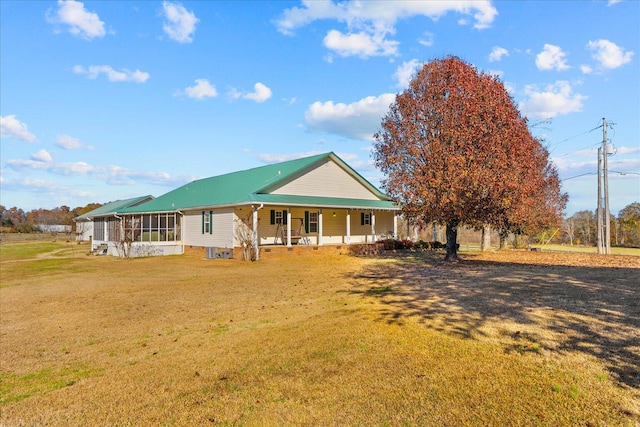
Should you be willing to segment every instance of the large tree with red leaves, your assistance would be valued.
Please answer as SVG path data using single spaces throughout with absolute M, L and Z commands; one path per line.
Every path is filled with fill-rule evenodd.
M 478 72 L 474 67 L 454 56 L 427 63 L 418 72 L 405 91 L 397 95 L 381 125 L 382 129 L 374 137 L 374 158 L 376 166 L 388 176 L 382 184 L 386 191 L 403 206 L 405 214 L 446 225 L 447 245 L 446 260 L 457 260 L 457 226 L 488 224 L 500 229 L 530 229 L 560 222 L 567 196 L 561 193 L 556 170 L 550 162 L 547 150 L 530 134 L 527 124 L 501 82 L 494 76 Z

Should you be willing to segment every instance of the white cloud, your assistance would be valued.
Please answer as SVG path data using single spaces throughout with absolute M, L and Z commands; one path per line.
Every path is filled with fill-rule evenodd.
M 85 149 L 89 150 L 93 150 L 95 148 L 92 146 L 86 146 L 78 139 L 72 137 L 68 135 L 58 135 L 55 142 L 55 145 L 65 150 L 81 150 Z
M 609 69 L 615 69 L 631 61 L 634 52 L 625 50 L 609 40 L 600 39 L 595 41 L 589 41 L 587 45 L 588 49 L 595 51 L 595 53 L 591 56 L 600 63 L 602 67 Z
M 59 195 L 61 193 L 68 194 L 73 193 L 73 189 L 59 184 L 59 183 L 50 181 L 28 178 L 25 178 L 17 180 L 11 180 L 3 181 L 3 190 L 37 193 L 43 193 Z
M 397 55 L 398 42 L 384 39 L 386 34 L 382 32 L 373 34 L 362 32 L 344 34 L 337 30 L 330 30 L 324 38 L 324 46 L 335 52 L 341 57 L 358 56 L 364 58 L 372 56 L 388 56 Z
M 74 35 L 89 40 L 98 37 L 103 37 L 106 33 L 104 23 L 97 14 L 86 10 L 83 3 L 75 0 L 58 0 L 58 8 L 54 17 L 48 17 L 49 22 L 56 24 L 64 24 L 69 26 L 69 32 Z
M 242 97 L 242 93 L 235 88 L 234 87 L 230 87 L 227 92 L 227 97 L 228 95 L 229 99 L 234 100 L 238 99 Z
M 498 13 L 489 0 L 468 0 L 431 2 L 407 1 L 379 2 L 365 2 L 354 0 L 347 0 L 336 4 L 332 1 L 302 0 L 302 7 L 295 7 L 285 10 L 280 18 L 275 22 L 279 31 L 285 34 L 292 34 L 295 29 L 302 27 L 316 20 L 325 19 L 332 19 L 342 22 L 346 22 L 351 28 L 367 26 L 379 27 L 384 26 L 393 26 L 398 20 L 418 16 L 427 16 L 434 21 L 450 12 L 472 15 L 476 22 L 474 26 L 479 29 L 488 28 L 492 23 Z
M 616 148 L 616 153 L 619 154 L 629 154 L 640 153 L 640 147 L 628 147 L 622 146 L 618 148 Z
M 536 66 L 541 70 L 553 70 L 553 69 L 561 71 L 571 68 L 567 65 L 565 57 L 566 55 L 559 46 L 549 44 L 545 44 L 543 51 L 536 56 Z
M 195 82 L 196 84 L 193 86 L 185 88 L 185 92 L 189 97 L 197 99 L 202 99 L 216 97 L 218 94 L 216 88 L 206 79 L 196 79 Z
M 30 156 L 32 160 L 38 161 L 41 162 L 50 162 L 53 160 L 52 157 L 49 152 L 44 149 L 41 149 L 41 150 L 36 153 L 35 153 Z
M 623 0 L 609 0 L 607 6 L 612 6 L 616 4 L 621 2 Z
M 584 64 L 580 66 L 580 69 L 583 74 L 591 74 L 593 71 L 592 67 L 588 65 Z
M 5 163 L 9 168 L 17 171 L 30 170 L 49 170 L 52 164 L 45 162 L 38 160 L 11 159 L 10 159 Z
M 403 62 L 396 70 L 393 77 L 397 80 L 397 87 L 404 89 L 408 87 L 411 79 L 413 78 L 417 71 L 422 65 L 422 63 L 416 59 L 412 59 L 411 61 Z
M 132 71 L 123 68 L 122 71 L 116 71 L 111 66 L 105 65 L 84 67 L 80 65 L 73 66 L 73 72 L 77 74 L 84 75 L 88 78 L 95 79 L 101 74 L 105 74 L 110 82 L 128 82 L 143 83 L 147 81 L 150 76 L 148 73 L 139 71 L 140 70 Z
M 272 92 L 270 88 L 263 84 L 258 81 L 254 86 L 254 92 L 248 93 L 243 96 L 246 99 L 252 100 L 256 102 L 261 103 L 267 100 L 272 97 Z
M 395 100 L 395 94 L 384 94 L 377 97 L 371 96 L 350 104 L 328 102 L 314 102 L 305 113 L 305 121 L 310 130 L 318 132 L 323 132 L 341 135 L 348 138 L 362 140 L 371 140 L 374 134 L 379 127 L 383 117 L 388 111 L 390 106 Z
M 51 167 L 50 171 L 57 174 L 62 175 L 84 175 L 96 171 L 96 167 L 93 166 L 85 162 L 63 162 L 61 163 L 56 163 Z
M 526 117 L 551 118 L 557 115 L 562 115 L 581 111 L 583 106 L 583 102 L 588 97 L 578 94 L 574 94 L 568 81 L 558 81 L 554 84 L 546 86 L 543 90 L 539 91 L 535 85 L 529 85 L 525 87 L 526 100 L 520 103 L 519 108 Z
M 0 138 L 15 138 L 31 143 L 37 142 L 36 136 L 29 131 L 27 125 L 17 119 L 15 115 L 7 115 L 9 116 L 0 117 Z
M 194 13 L 188 11 L 179 3 L 172 3 L 164 0 L 163 7 L 164 16 L 167 20 L 163 25 L 164 32 L 172 39 L 180 43 L 189 43 L 193 40 L 192 36 L 196 29 L 196 26 L 199 20 Z
M 597 154 L 592 152 L 591 158 L 582 159 L 574 154 L 572 157 L 555 157 L 551 159 L 558 170 L 565 178 L 573 175 L 577 175 L 594 170 L 597 163 Z
M 508 50 L 504 48 L 498 46 L 494 46 L 490 54 L 489 55 L 489 61 L 492 62 L 500 61 L 501 60 L 503 56 L 508 56 L 509 54 Z
M 107 184 L 114 185 L 132 185 L 136 184 L 137 180 L 153 184 L 164 184 L 171 181 L 171 177 L 168 173 L 162 172 L 142 171 L 129 169 L 114 165 L 105 167 L 95 170 L 95 176 L 100 179 L 104 180 Z
M 101 180 L 110 185 L 131 185 L 143 182 L 158 185 L 174 186 L 183 184 L 197 178 L 192 176 L 187 176 L 173 177 L 169 174 L 165 172 L 158 172 L 129 169 L 115 165 L 105 166 L 95 166 L 82 161 L 76 162 L 55 162 L 45 149 L 31 155 L 31 159 L 27 160 L 23 159 L 11 159 L 6 162 L 7 167 L 18 172 L 29 171 L 42 171 L 56 175 L 69 176 L 84 176 Z
M 428 32 L 424 32 L 422 38 L 418 39 L 419 44 L 428 47 L 432 46 L 434 43 L 434 37 L 433 33 Z
M 365 58 L 369 56 L 390 56 L 397 55 L 399 42 L 387 39 L 387 35 L 395 34 L 395 25 L 397 21 L 417 16 L 427 16 L 434 21 L 450 12 L 458 13 L 473 17 L 477 29 L 489 28 L 498 13 L 489 0 L 427 1 L 364 2 L 355 0 L 348 0 L 341 2 L 304 0 L 301 7 L 286 9 L 275 23 L 281 33 L 291 35 L 297 29 L 317 20 L 330 19 L 346 24 L 347 32 L 331 29 L 324 39 L 324 46 L 342 56 L 359 56 Z M 430 46 L 433 42 L 431 35 L 427 33 L 428 37 L 420 43 Z

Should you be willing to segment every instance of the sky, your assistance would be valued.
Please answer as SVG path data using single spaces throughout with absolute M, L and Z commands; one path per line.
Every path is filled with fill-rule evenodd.
M 562 189 L 569 194 L 566 215 L 597 208 L 597 149 L 602 146 L 605 119 L 610 154 L 608 158 L 610 211 L 614 213 L 640 199 L 640 1 L 631 0 L 549 1 L 285 1 L 0 1 L 0 114 L 1 120 L 0 203 L 7 208 L 17 206 L 25 211 L 66 205 L 72 208 L 150 194 L 156 197 L 192 180 L 332 151 L 377 187 L 385 177 L 372 163 L 373 138 L 396 95 L 405 89 L 418 68 L 429 61 L 455 55 L 483 72 L 499 76 L 522 114 L 529 119 L 532 134 L 544 142 L 562 180 Z

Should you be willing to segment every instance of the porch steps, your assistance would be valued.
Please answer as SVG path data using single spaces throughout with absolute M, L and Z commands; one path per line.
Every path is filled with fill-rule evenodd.
M 108 245 L 104 243 L 96 247 L 91 250 L 90 254 L 97 256 L 107 255 Z

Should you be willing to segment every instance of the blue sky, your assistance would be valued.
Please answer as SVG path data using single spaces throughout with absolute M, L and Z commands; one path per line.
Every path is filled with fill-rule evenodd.
M 499 75 L 522 113 L 535 123 L 532 133 L 546 142 L 570 198 L 566 213 L 597 207 L 597 148 L 602 144 L 602 118 L 613 124 L 607 133 L 615 152 L 608 158 L 610 203 L 612 214 L 640 198 L 640 1 L 377 1 L 373 2 L 151 1 L 5 1 L 0 1 L 0 113 L 1 119 L 0 204 L 27 210 L 65 205 L 73 207 L 148 194 L 157 196 L 193 179 L 211 176 L 332 150 L 376 186 L 383 176 L 372 166 L 371 140 L 396 93 L 402 91 L 417 68 L 430 60 L 454 54 L 483 71 Z

